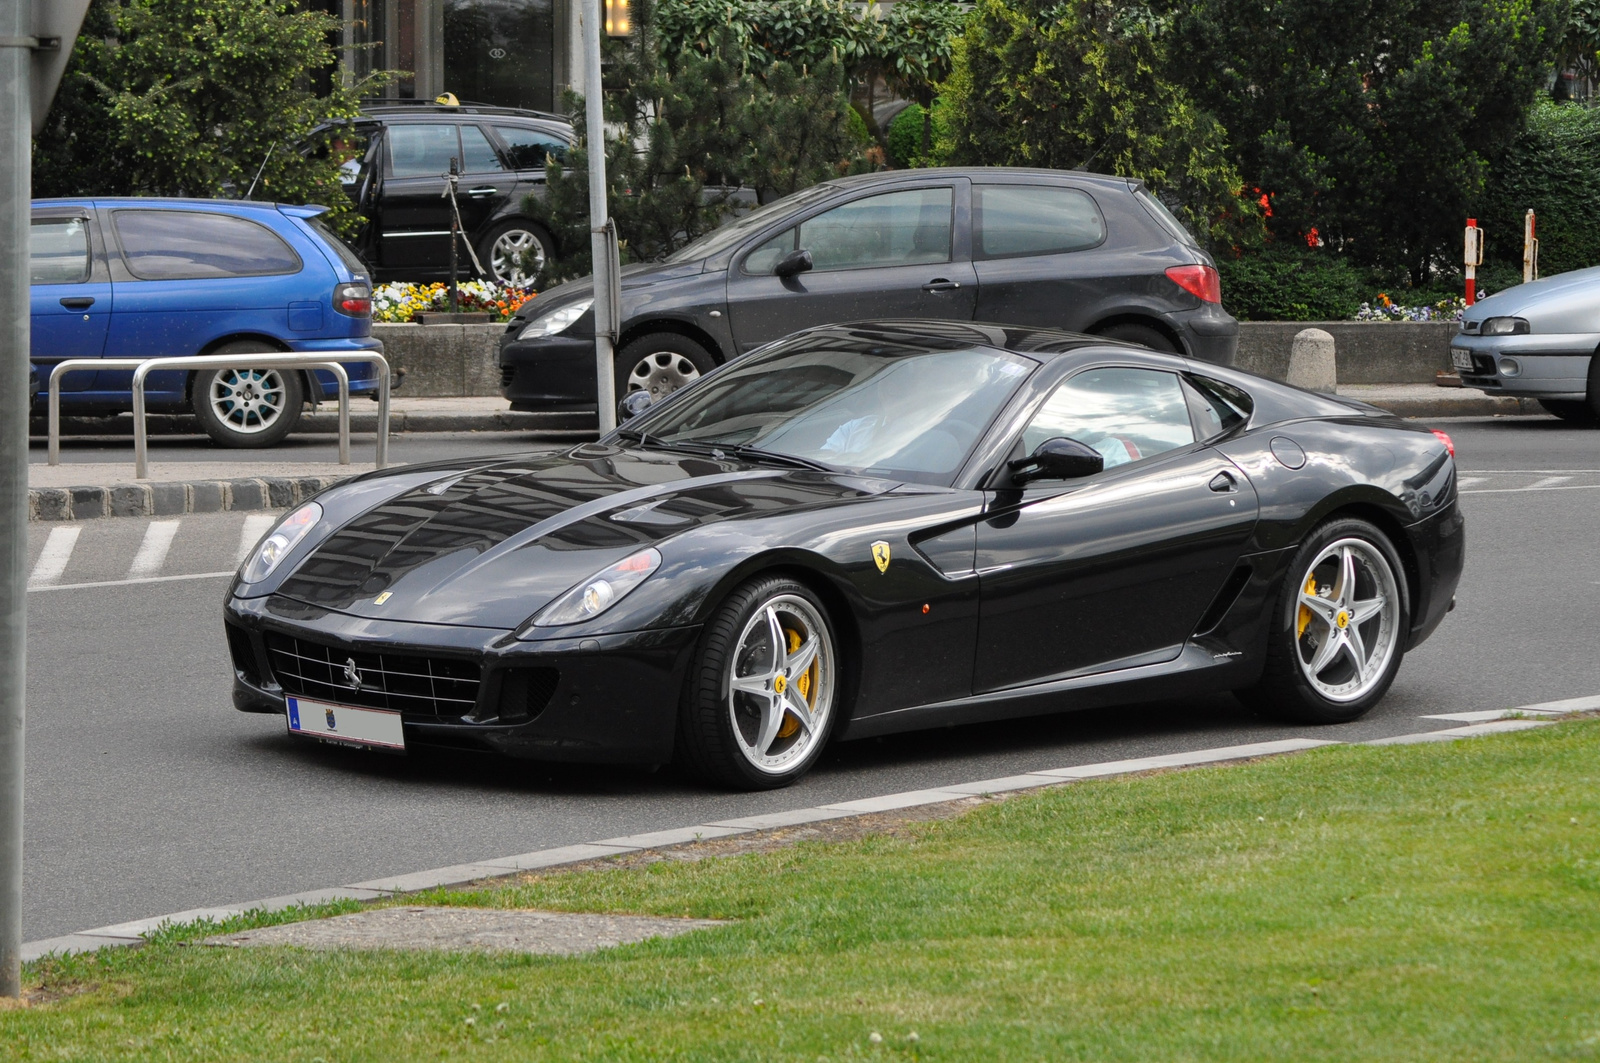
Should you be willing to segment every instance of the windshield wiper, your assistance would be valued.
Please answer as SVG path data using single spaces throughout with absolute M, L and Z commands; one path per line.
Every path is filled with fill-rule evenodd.
M 837 468 L 819 461 L 781 452 L 767 450 L 742 444 L 730 444 L 714 442 L 708 444 L 718 450 L 730 452 L 742 458 L 789 465 L 795 467 L 826 472 L 838 472 Z

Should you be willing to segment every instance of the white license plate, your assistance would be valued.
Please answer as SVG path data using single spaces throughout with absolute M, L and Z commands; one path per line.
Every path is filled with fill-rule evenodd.
M 1471 371 L 1473 367 L 1472 355 L 1469 350 L 1461 348 L 1450 348 L 1452 366 L 1459 370 Z
M 405 749 L 401 717 L 397 712 L 340 705 L 290 696 L 287 700 L 288 729 L 290 733 L 310 736 L 330 741 L 399 750 Z

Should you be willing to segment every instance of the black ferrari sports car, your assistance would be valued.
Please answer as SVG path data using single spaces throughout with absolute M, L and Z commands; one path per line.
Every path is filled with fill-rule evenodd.
M 797 334 L 731 362 L 639 413 L 603 439 L 566 450 L 401 467 L 343 482 L 288 514 L 248 556 L 230 589 L 225 612 L 238 709 L 285 714 L 293 734 L 394 750 L 423 744 L 478 747 L 536 759 L 684 764 L 708 781 L 741 789 L 783 786 L 806 772 L 829 740 L 1226 690 L 1294 720 L 1333 722 L 1358 718 L 1384 695 L 1408 650 L 1429 636 L 1451 607 L 1465 552 L 1450 439 L 1361 403 L 1305 392 L 1244 373 L 1095 337 L 939 320 L 830 325 Z

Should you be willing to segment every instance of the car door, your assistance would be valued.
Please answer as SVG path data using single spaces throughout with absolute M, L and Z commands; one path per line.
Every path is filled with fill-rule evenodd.
M 988 492 L 989 515 L 977 525 L 976 560 L 981 596 L 975 691 L 983 692 L 1174 658 L 1234 568 L 1255 523 L 1259 506 L 1253 488 L 1237 466 L 1198 439 L 1190 408 L 1196 394 L 1174 373 L 1125 365 L 1086 369 L 1057 386 L 1025 429 L 1013 453 L 1028 454 L 1044 440 L 1065 435 L 1099 450 L 1107 465 L 1102 473 L 1076 481 L 1037 481 L 1019 489 Z
M 509 169 L 484 129 L 477 125 L 463 123 L 458 129 L 462 147 L 458 200 L 463 233 L 466 240 L 475 241 L 483 235 L 490 220 L 502 214 L 516 189 L 517 183 L 516 173 Z M 463 275 L 471 274 L 470 258 L 464 246 L 458 249 Z
M 83 207 L 56 207 L 33 211 L 29 237 L 31 326 L 30 358 L 38 377 L 41 393 L 48 388 L 49 371 L 56 363 L 71 358 L 97 358 L 104 353 L 112 307 L 112 289 L 92 211 Z M 60 382 L 62 392 L 89 391 L 95 377 L 94 371 L 67 373 Z
M 282 336 L 288 331 L 289 302 L 306 294 L 293 283 L 274 282 L 274 277 L 293 277 L 304 268 L 300 255 L 266 225 L 240 216 L 202 210 L 117 207 L 108 211 L 107 238 L 118 249 L 112 264 L 117 299 L 109 329 L 107 354 L 116 358 L 195 355 L 214 338 L 231 334 Z M 186 374 L 178 370 L 152 373 L 147 382 L 147 394 L 170 399 L 182 396 Z M 131 370 L 106 370 L 96 375 L 95 390 L 125 395 L 131 390 Z
M 443 195 L 451 159 L 462 157 L 460 138 L 455 123 L 397 123 L 386 126 L 384 141 L 387 157 L 383 182 L 378 194 L 377 233 L 379 262 L 384 271 L 412 271 L 418 276 L 441 274 L 447 267 L 450 238 L 450 203 Z
M 972 250 L 979 291 L 977 319 L 1080 331 L 1092 325 L 1109 300 L 1114 301 L 1149 283 L 1150 274 L 1161 275 L 1161 267 L 1148 264 L 1125 245 L 1131 232 L 1113 232 L 1106 212 L 1088 190 L 1056 184 L 975 183 L 972 190 Z
M 976 278 L 968 253 L 966 235 L 967 181 L 954 179 L 864 196 L 817 213 L 754 247 L 734 262 L 728 273 L 727 294 L 732 333 L 741 352 L 805 328 L 835 322 L 874 318 L 914 317 L 971 321 L 977 297 Z M 798 248 L 811 252 L 813 269 L 791 277 L 777 277 L 772 270 L 785 255 Z

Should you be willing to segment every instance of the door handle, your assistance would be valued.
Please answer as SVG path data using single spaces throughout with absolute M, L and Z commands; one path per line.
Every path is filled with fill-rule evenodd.
M 498 193 L 498 188 L 491 186 L 481 186 L 475 188 L 469 189 L 466 194 L 471 197 L 480 198 L 496 194 Z
M 95 301 L 94 297 L 81 296 L 79 297 L 64 297 L 59 300 L 61 306 L 68 309 L 77 310 L 87 309 L 93 305 Z
M 926 292 L 941 292 L 957 290 L 962 286 L 958 283 L 945 278 L 937 278 L 922 286 L 922 290 Z
M 1223 471 L 1217 473 L 1211 480 L 1208 485 L 1211 491 L 1222 493 L 1233 492 L 1236 488 L 1236 481 L 1230 473 Z

